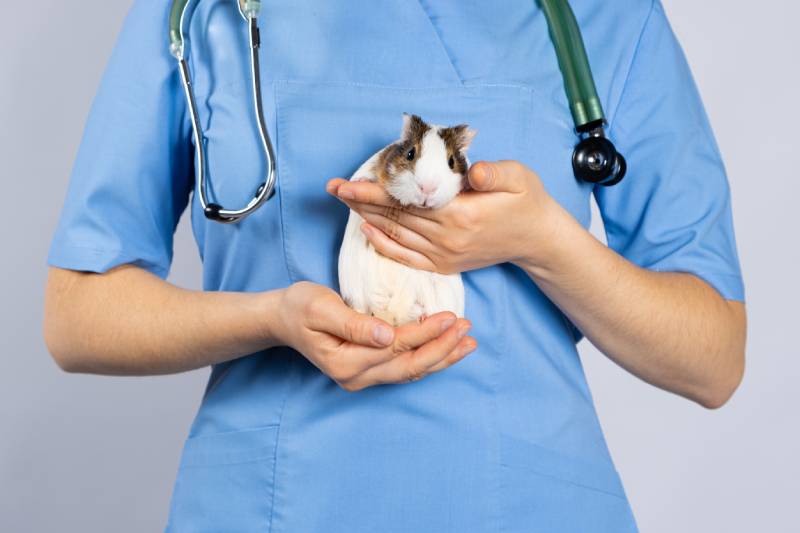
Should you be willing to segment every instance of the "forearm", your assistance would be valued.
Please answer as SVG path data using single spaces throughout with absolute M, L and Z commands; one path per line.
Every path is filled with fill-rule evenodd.
M 713 288 L 690 274 L 650 272 L 634 265 L 607 248 L 575 221 L 546 191 L 538 175 L 518 161 L 479 162 L 471 166 L 468 177 L 471 188 L 443 207 L 433 210 L 400 209 L 379 186 L 365 182 L 355 183 L 332 179 L 328 189 L 367 221 L 366 239 L 382 254 L 412 267 L 444 273 L 462 272 L 511 261 L 527 271 L 534 281 L 598 348 L 619 364 L 650 383 L 685 396 L 709 407 L 721 406 L 733 392 L 741 379 L 744 364 L 745 316 L 743 303 L 726 301 Z
M 573 322 L 592 343 L 614 361 L 645 381 L 689 398 L 708 407 L 716 407 L 723 404 L 739 384 L 744 367 L 745 313 L 742 303 L 725 301 L 713 288 L 692 275 L 683 273 L 652 272 L 632 264 L 598 241 L 554 202 L 550 208 L 555 222 L 545 258 L 532 262 L 525 258 L 517 262 L 528 273 L 541 289 Z
M 104 274 L 84 273 L 51 268 L 47 287 L 44 332 L 49 349 L 60 366 L 70 372 L 118 375 L 152 375 L 182 372 L 225 361 L 263 349 L 278 343 L 270 326 L 280 292 L 254 293 L 206 292 L 183 290 L 135 266 L 124 266 Z

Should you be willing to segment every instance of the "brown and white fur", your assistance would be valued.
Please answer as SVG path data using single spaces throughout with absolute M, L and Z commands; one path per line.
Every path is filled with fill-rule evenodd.
M 451 311 L 461 318 L 464 313 L 464 288 L 460 274 L 446 275 L 412 268 L 379 254 L 360 230 L 364 219 L 351 209 L 339 256 L 339 279 L 341 294 L 346 303 L 357 311 L 375 316 L 395 326 L 410 322 L 423 320 L 427 316 L 443 311 Z M 351 177 L 351 181 L 367 180 L 379 183 L 400 205 L 430 208 L 441 208 L 458 195 L 466 186 L 466 174 L 469 167 L 467 151 L 476 132 L 465 125 L 446 127 L 425 123 L 419 116 L 404 114 L 401 138 L 370 157 Z

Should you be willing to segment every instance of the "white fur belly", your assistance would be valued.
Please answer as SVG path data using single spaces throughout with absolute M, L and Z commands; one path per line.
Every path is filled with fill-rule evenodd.
M 395 326 L 414 321 L 441 311 L 450 311 L 462 318 L 464 313 L 464 289 L 460 274 L 446 275 L 411 268 L 379 254 L 359 229 L 364 220 L 356 213 L 351 210 L 339 257 L 339 279 L 341 295 L 347 304 L 359 312 L 373 315 Z

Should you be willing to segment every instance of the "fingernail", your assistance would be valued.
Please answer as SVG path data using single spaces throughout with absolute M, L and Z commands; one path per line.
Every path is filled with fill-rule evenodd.
M 351 200 L 355 199 L 354 193 L 352 191 L 348 190 L 345 188 L 340 187 L 338 191 L 337 192 L 338 196 L 343 199 Z
M 450 328 L 455 322 L 457 318 L 451 317 L 443 321 L 440 326 L 441 328 L 441 332 L 443 332 Z
M 360 226 L 361 231 L 368 237 L 372 236 L 372 231 L 370 227 L 365 223 Z
M 470 324 L 468 323 L 464 323 L 466 324 L 463 324 L 459 327 L 457 335 L 458 335 L 458 339 L 460 339 L 466 336 L 470 329 Z
M 465 346 L 462 350 L 462 355 L 465 356 L 471 353 L 477 348 L 477 344 L 473 342 L 471 342 Z
M 387 326 L 383 325 L 376 325 L 373 329 L 373 333 L 372 333 L 374 341 L 384 346 L 388 345 L 392 342 L 393 338 L 393 333 L 392 329 Z

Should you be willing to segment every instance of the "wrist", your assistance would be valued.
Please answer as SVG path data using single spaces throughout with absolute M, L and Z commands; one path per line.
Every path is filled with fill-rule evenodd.
M 285 341 L 285 329 L 280 311 L 283 307 L 282 302 L 286 289 L 277 289 L 258 293 L 252 293 L 252 303 L 251 315 L 255 320 L 255 330 L 259 340 L 265 349 L 286 344 Z
M 522 252 L 512 263 L 534 276 L 541 275 L 548 271 L 557 269 L 563 255 L 571 237 L 569 236 L 570 226 L 578 222 L 548 194 L 543 200 L 539 209 L 532 210 L 535 219 L 526 225 L 526 237 L 518 250 Z

